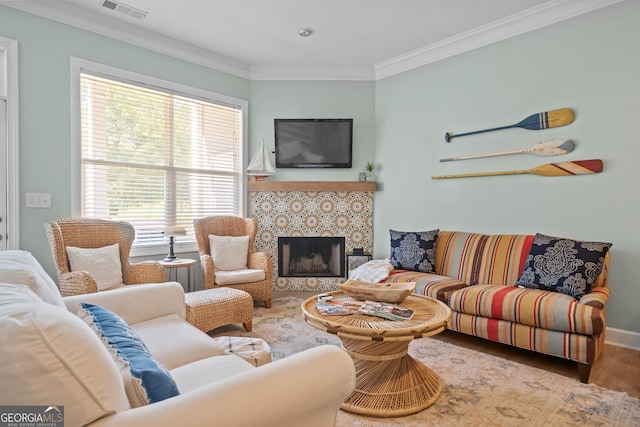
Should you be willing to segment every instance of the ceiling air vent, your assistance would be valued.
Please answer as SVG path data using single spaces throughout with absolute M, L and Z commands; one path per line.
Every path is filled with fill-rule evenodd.
M 126 5 L 122 3 L 109 0 L 105 0 L 102 2 L 102 6 L 108 9 L 116 11 L 132 17 L 137 19 L 141 19 L 145 18 L 148 13 L 130 6 Z

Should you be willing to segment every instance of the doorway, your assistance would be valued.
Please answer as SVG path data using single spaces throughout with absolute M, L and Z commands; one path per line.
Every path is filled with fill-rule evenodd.
M 0 151 L 3 155 L 4 161 L 0 163 L 0 250 L 7 250 L 7 216 L 8 172 L 8 157 L 7 134 L 6 100 L 0 98 Z
M 20 205 L 19 182 L 19 143 L 18 130 L 19 126 L 18 115 L 18 45 L 17 41 L 0 37 L 0 160 L 0 250 L 20 249 L 19 223 Z

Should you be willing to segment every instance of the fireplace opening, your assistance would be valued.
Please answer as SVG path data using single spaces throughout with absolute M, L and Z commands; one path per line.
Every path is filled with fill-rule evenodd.
M 345 251 L 345 237 L 278 237 L 278 276 L 283 277 L 344 277 Z

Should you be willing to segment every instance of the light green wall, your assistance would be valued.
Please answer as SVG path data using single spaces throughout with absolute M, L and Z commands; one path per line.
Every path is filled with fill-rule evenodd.
M 0 36 L 18 40 L 20 60 L 20 182 L 23 207 L 25 192 L 50 192 L 53 200 L 52 209 L 21 209 L 22 248 L 30 251 L 54 274 L 42 223 L 70 215 L 70 122 L 69 57 L 74 56 L 249 100 L 249 145 L 252 154 L 263 137 L 268 148 L 273 148 L 273 117 L 354 117 L 354 168 L 329 170 L 278 170 L 275 180 L 355 180 L 367 161 L 376 162 L 379 188 L 374 200 L 375 257 L 388 257 L 388 230 L 430 229 L 435 228 L 494 233 L 545 233 L 614 243 L 610 278 L 613 291 L 608 308 L 609 326 L 640 333 L 640 288 L 636 283 L 633 265 L 640 265 L 638 242 L 640 209 L 635 162 L 640 156 L 634 128 L 640 89 L 635 79 L 640 73 L 640 31 L 636 24 L 640 15 L 640 2 L 626 2 L 376 82 L 249 81 L 0 6 Z M 599 175 L 555 178 L 520 176 L 433 181 L 430 175 L 498 170 L 527 169 L 546 162 L 598 158 L 605 160 L 605 172 Z M 466 131 L 513 123 L 532 113 L 569 106 L 577 112 L 576 121 L 568 127 L 538 131 L 516 129 L 457 139 L 445 144 L 444 133 Z M 442 157 L 528 147 L 537 141 L 568 137 L 578 144 L 574 154 L 549 159 L 526 155 L 448 163 L 437 162 Z
M 639 234 L 640 206 L 638 168 L 640 145 L 637 137 L 640 64 L 640 2 L 627 2 L 610 7 L 379 81 L 376 86 L 376 162 L 381 164 L 378 175 L 385 188 L 375 196 L 375 254 L 377 258 L 388 257 L 388 230 L 427 230 L 436 228 L 487 233 L 540 233 L 613 243 L 610 280 L 612 292 L 608 307 L 608 326 L 640 333 L 640 291 L 636 271 L 640 263 Z M 605 165 L 604 174 L 553 178 L 528 175 L 441 180 L 432 180 L 431 175 L 525 169 L 549 162 L 601 158 Z M 459 133 L 515 123 L 530 114 L 563 107 L 573 108 L 577 114 L 574 123 L 566 127 L 536 131 L 515 129 L 458 138 L 446 144 L 444 132 Z M 574 153 L 560 157 L 542 157 L 519 155 L 441 163 L 440 158 L 529 147 L 537 142 L 552 139 L 573 139 L 577 145 Z
M 18 41 L 19 57 L 20 183 L 21 203 L 20 216 L 21 248 L 32 252 L 50 274 L 56 277 L 52 257 L 47 243 L 43 225 L 46 221 L 71 216 L 71 190 L 70 99 L 70 57 L 76 57 L 188 85 L 234 97 L 248 100 L 250 90 L 249 81 L 137 47 L 0 5 L 0 36 Z M 26 192 L 51 193 L 52 209 L 24 208 Z
M 274 148 L 274 118 L 353 118 L 353 167 L 349 169 L 277 169 L 277 174 L 269 180 L 306 181 L 353 181 L 358 179 L 359 172 L 363 172 L 366 162 L 373 161 L 375 145 L 374 82 L 326 81 L 252 81 L 251 86 L 250 118 L 251 154 L 259 146 L 260 140 L 264 139 L 266 148 L 270 153 Z M 273 153 L 271 159 L 275 167 L 275 159 Z

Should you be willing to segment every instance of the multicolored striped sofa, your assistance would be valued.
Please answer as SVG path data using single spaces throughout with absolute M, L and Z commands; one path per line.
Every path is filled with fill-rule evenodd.
M 386 282 L 416 282 L 416 293 L 436 298 L 448 304 L 454 313 L 447 327 L 451 330 L 526 349 L 571 360 L 577 362 L 581 382 L 588 383 L 591 367 L 603 349 L 606 321 L 606 305 L 610 292 L 607 280 L 609 263 L 609 251 L 606 255 L 602 271 L 590 292 L 578 299 L 562 293 L 514 286 L 524 269 L 534 235 L 489 235 L 452 231 L 440 231 L 436 240 L 435 274 L 404 270 L 393 270 Z

